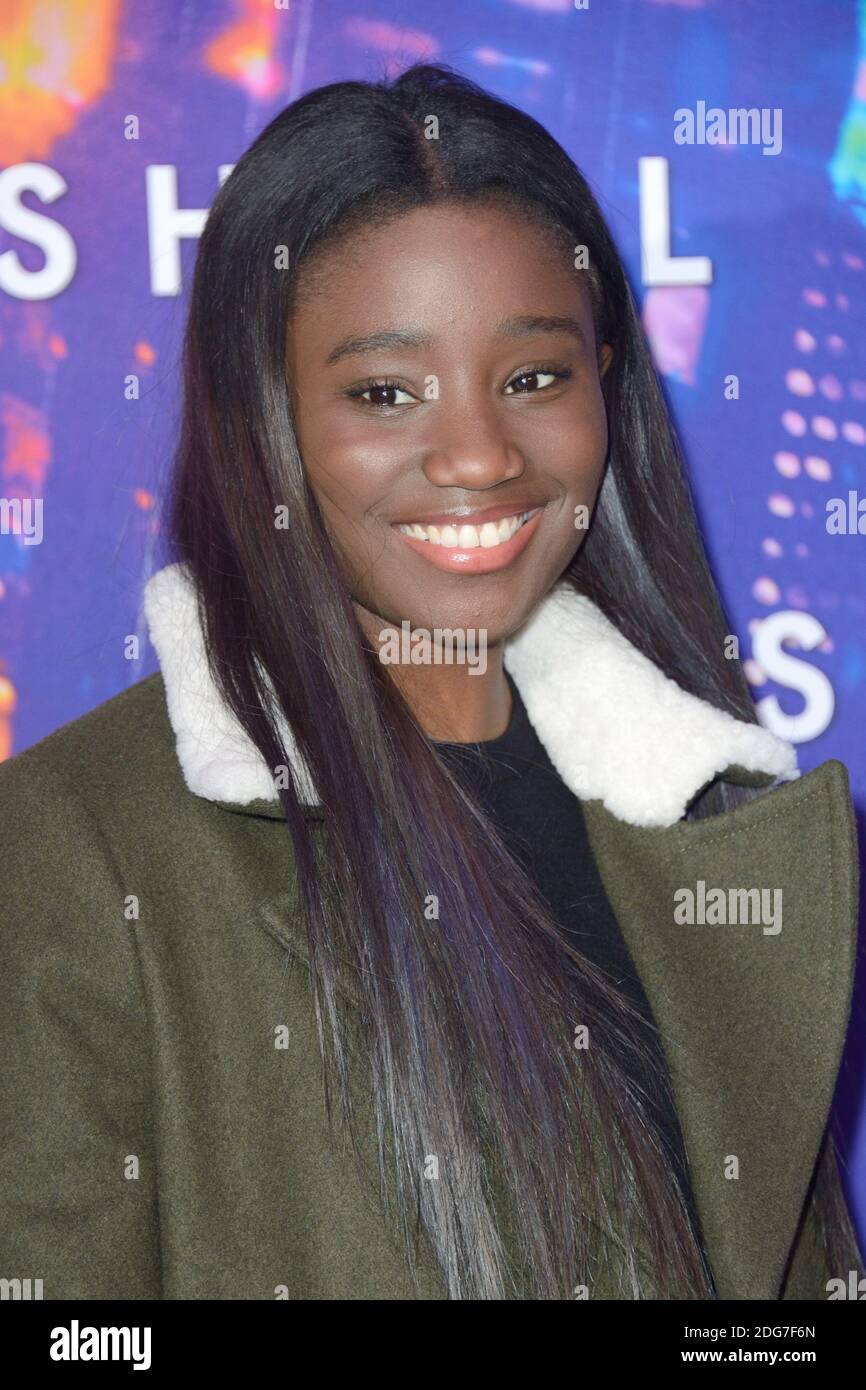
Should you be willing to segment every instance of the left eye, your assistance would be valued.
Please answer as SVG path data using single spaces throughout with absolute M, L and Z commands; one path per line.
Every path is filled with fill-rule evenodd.
M 530 394 L 547 387 L 557 380 L 565 377 L 566 373 L 552 369 L 543 368 L 522 372 L 516 377 L 512 379 L 507 390 L 516 383 L 523 382 L 528 382 L 533 379 L 543 384 L 531 386 L 509 393 L 516 394 Z

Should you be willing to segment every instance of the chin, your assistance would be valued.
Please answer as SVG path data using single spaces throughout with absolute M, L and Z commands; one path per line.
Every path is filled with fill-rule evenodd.
M 536 585 L 491 583 L 491 575 L 474 582 L 461 579 L 461 593 L 412 594 L 402 602 L 380 597 L 377 603 L 370 598 L 361 601 L 373 620 L 367 624 L 374 629 L 376 624 L 400 630 L 402 623 L 408 620 L 413 630 L 433 628 L 485 632 L 488 647 L 508 640 L 525 622 L 545 595 L 550 586 Z

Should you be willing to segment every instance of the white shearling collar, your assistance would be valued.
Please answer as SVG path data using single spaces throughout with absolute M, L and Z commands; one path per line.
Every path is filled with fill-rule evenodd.
M 529 622 L 506 647 L 505 664 L 521 695 L 534 728 L 564 783 L 583 800 L 600 800 L 615 817 L 637 826 L 668 826 L 681 819 L 691 798 L 716 775 L 733 766 L 786 779 L 798 776 L 795 748 L 760 726 L 741 721 L 683 690 L 629 642 L 590 599 L 560 585 L 541 602 Z M 198 796 L 235 805 L 277 800 L 271 771 L 217 690 L 208 669 L 193 586 L 186 565 L 181 561 L 155 572 L 144 587 L 144 608 L 151 641 L 159 658 L 177 753 L 187 787 Z M 281 727 L 284 744 L 306 804 L 317 804 L 315 789 L 288 728 Z

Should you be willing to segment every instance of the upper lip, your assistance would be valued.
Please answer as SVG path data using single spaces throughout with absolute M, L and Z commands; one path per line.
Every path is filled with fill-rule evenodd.
M 432 513 L 421 510 L 411 514 L 407 513 L 394 521 L 392 525 L 408 525 L 412 524 L 445 526 L 446 525 L 472 525 L 477 526 L 536 510 L 545 505 L 545 501 L 529 499 L 518 499 L 485 508 L 474 508 L 464 505 L 451 510 Z

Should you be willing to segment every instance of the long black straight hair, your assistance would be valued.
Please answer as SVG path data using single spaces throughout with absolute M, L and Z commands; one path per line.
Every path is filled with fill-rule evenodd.
M 244 154 L 214 200 L 199 246 L 185 340 L 183 415 L 170 502 L 169 532 L 194 580 L 211 671 L 219 689 L 274 774 L 285 817 L 307 934 L 328 1114 L 346 1125 L 360 1164 L 373 1118 L 378 1195 L 402 1234 L 413 1273 L 421 1240 L 432 1253 L 450 1298 L 571 1298 L 608 1257 L 620 1272 L 622 1297 L 713 1298 L 714 1285 L 671 1160 L 627 1059 L 649 1055 L 637 1014 L 556 928 L 535 889 L 423 732 L 361 632 L 340 565 L 304 471 L 292 418 L 285 338 L 302 268 L 316 252 L 384 221 L 435 203 L 499 203 L 551 232 L 572 264 L 575 245 L 586 246 L 596 340 L 615 346 L 603 387 L 609 423 L 608 463 L 590 530 L 565 579 L 593 599 L 624 634 L 680 686 L 743 720 L 756 718 L 740 666 L 723 657 L 727 626 L 705 557 L 678 447 L 621 261 L 592 191 L 568 155 L 538 122 L 446 67 L 418 64 L 391 82 L 342 81 L 313 91 L 280 112 Z M 292 764 L 278 731 L 288 725 L 325 808 L 323 823 L 307 818 L 296 779 L 276 774 Z M 751 794 L 716 784 L 688 814 L 715 814 Z M 574 1048 L 576 1024 L 589 1025 L 590 1048 Z M 439 897 L 439 920 L 424 916 L 429 894 Z M 288 506 L 289 530 L 274 526 L 275 509 Z

